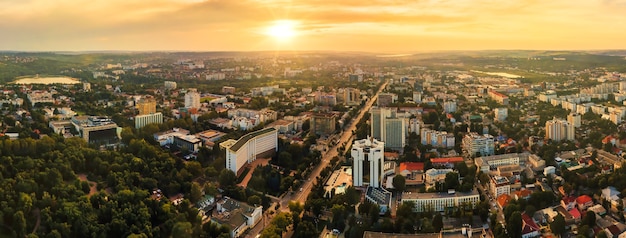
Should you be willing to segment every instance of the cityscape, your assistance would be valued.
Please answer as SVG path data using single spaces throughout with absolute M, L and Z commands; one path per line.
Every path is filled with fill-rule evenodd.
M 622 50 L 624 1 L 568 2 L 415 1 L 223 1 L 219 0 L 97 1 L 62 0 L 57 3 L 36 0 L 0 3 L 0 16 L 8 22 L 0 27 L 0 82 L 0 237 L 123 237 L 306 238 L 577 237 L 626 237 L 626 50 Z

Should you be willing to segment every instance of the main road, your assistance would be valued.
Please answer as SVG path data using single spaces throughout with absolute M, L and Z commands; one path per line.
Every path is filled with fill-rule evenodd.
M 332 158 L 339 155 L 338 149 L 345 143 L 345 149 L 346 151 L 354 138 L 353 131 L 356 131 L 356 126 L 365 114 L 372 107 L 378 96 L 388 84 L 386 80 L 373 97 L 371 97 L 361 109 L 357 116 L 353 119 L 348 127 L 341 132 L 340 138 L 335 145 L 324 154 L 323 154 L 319 165 L 314 168 L 302 185 L 300 190 L 292 194 L 286 193 L 280 200 L 280 212 L 288 212 L 288 203 L 291 201 L 296 201 L 304 205 L 305 202 L 312 189 L 314 182 L 324 168 L 326 168 Z M 247 237 L 254 237 L 261 232 L 264 226 L 260 221 L 253 229 L 249 231 Z M 267 216 L 264 218 L 270 220 L 272 216 Z M 264 221 L 268 224 L 270 222 Z M 345 154 L 345 151 L 341 152 Z

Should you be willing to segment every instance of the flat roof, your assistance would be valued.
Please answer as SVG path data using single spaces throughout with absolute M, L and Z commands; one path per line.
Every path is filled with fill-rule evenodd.
M 229 149 L 233 151 L 237 151 L 247 142 L 251 139 L 257 136 L 267 133 L 275 131 L 277 129 L 269 127 L 271 128 L 266 128 L 261 130 L 249 133 L 240 138 L 236 143 L 229 148 Z
M 436 193 L 416 193 L 418 192 L 405 193 L 402 195 L 402 199 L 422 199 L 439 198 L 460 197 L 476 195 L 480 195 L 479 194 L 478 192 L 474 190 L 474 191 L 465 193 L 456 191 L 454 194 L 449 194 L 448 192 Z

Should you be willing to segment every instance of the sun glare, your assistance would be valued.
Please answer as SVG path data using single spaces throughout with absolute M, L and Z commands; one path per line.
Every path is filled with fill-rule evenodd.
M 281 20 L 279 21 L 275 21 L 272 26 L 269 26 L 266 31 L 266 34 L 278 40 L 286 40 L 290 39 L 296 35 L 296 31 L 295 28 L 297 24 L 293 21 L 287 20 Z

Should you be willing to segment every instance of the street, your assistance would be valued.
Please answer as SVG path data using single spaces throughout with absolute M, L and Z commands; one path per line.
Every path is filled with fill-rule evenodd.
M 356 126 L 367 111 L 372 107 L 380 92 L 387 86 L 388 82 L 385 82 L 379 89 L 375 95 L 369 99 L 364 107 L 362 107 L 359 113 L 351 122 L 348 128 L 342 131 L 340 138 L 335 145 L 324 154 L 323 153 L 319 165 L 313 169 L 309 176 L 303 183 L 301 189 L 293 193 L 285 193 L 280 200 L 280 212 L 288 212 L 288 203 L 291 201 L 296 201 L 302 204 L 304 204 L 311 191 L 314 182 L 323 169 L 327 167 L 333 157 L 338 156 L 338 148 L 345 143 L 346 145 L 345 149 L 347 150 L 353 139 L 353 131 L 356 131 Z M 249 231 L 247 237 L 256 237 L 256 235 L 260 233 L 263 228 L 262 221 Z M 267 216 L 265 219 L 269 222 L 274 216 Z

